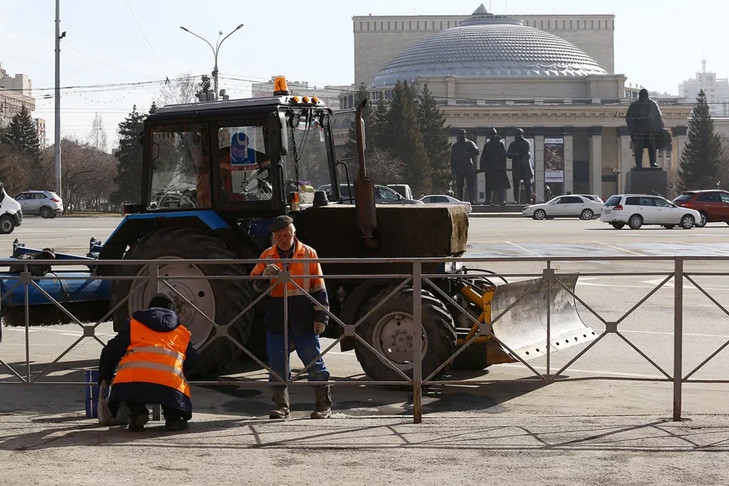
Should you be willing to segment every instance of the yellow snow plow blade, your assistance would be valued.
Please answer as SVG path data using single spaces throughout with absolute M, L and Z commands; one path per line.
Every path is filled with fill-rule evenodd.
M 557 278 L 565 287 L 554 281 L 550 290 L 546 281 L 541 278 L 515 282 L 497 286 L 491 301 L 491 316 L 484 315 L 485 321 L 496 320 L 492 324 L 493 334 L 502 343 L 524 360 L 547 354 L 547 303 L 550 299 L 550 352 L 556 351 L 595 339 L 596 333 L 583 322 L 578 313 L 573 295 L 578 276 L 558 276 Z M 489 364 L 506 361 L 504 356 L 491 352 L 488 360 Z M 495 347 L 496 341 L 491 339 L 489 352 Z M 510 354 L 506 347 L 500 346 L 506 354 Z M 512 356 L 508 356 L 510 362 L 516 359 Z

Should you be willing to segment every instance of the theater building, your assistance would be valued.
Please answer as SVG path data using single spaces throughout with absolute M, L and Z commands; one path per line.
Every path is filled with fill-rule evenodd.
M 395 82 L 405 80 L 421 88 L 426 84 L 437 100 L 450 126 L 449 136 L 454 142 L 458 128 L 466 128 L 469 137 L 482 149 L 490 127 L 496 127 L 509 144 L 517 127 L 521 127 L 532 144 L 535 192 L 543 200 L 545 184 L 549 184 L 552 194 L 588 193 L 606 196 L 623 191 L 626 174 L 635 164 L 624 116 L 629 104 L 636 99 L 639 87 L 626 86 L 626 75 L 614 73 L 614 15 L 573 15 L 505 16 L 491 14 L 481 5 L 471 16 L 353 16 L 355 56 L 355 86 L 364 82 L 374 99 L 388 99 Z M 658 164 L 670 173 L 675 172 L 686 138 L 688 117 L 693 105 L 689 100 L 653 98 L 658 102 L 673 139 L 671 147 L 659 153 Z M 353 105 L 353 92 L 339 98 L 343 109 Z M 483 191 L 483 183 L 479 180 L 479 191 Z

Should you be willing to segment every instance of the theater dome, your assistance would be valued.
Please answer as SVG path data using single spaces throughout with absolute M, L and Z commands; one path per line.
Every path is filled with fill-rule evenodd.
M 373 80 L 372 87 L 378 88 L 394 85 L 398 80 L 412 82 L 420 76 L 494 77 L 570 77 L 608 74 L 606 70 L 575 45 L 557 36 L 535 28 L 523 25 L 521 21 L 504 16 L 492 15 L 481 5 L 469 18 L 461 22 L 459 26 L 442 31 L 407 48 L 388 63 Z

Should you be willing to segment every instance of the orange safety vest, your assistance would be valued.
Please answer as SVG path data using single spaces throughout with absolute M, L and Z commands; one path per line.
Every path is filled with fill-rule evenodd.
M 296 260 L 305 259 L 317 259 L 317 251 L 295 239 L 295 250 L 291 257 L 275 264 L 282 270 L 286 269 L 290 272 L 291 280 L 287 284 L 287 296 L 304 295 L 325 288 L 321 265 L 317 262 L 302 262 Z M 277 246 L 274 244 L 260 255 L 259 259 L 281 259 Z M 277 277 L 271 279 L 271 285 L 276 285 L 271 291 L 270 296 L 280 298 L 284 297 L 284 287 L 280 282 L 277 286 Z M 261 275 L 266 267 L 266 263 L 258 263 L 251 272 L 252 276 Z
M 130 344 L 125 354 L 119 363 L 113 384 L 141 382 L 157 384 L 169 387 L 179 391 L 190 398 L 190 388 L 183 373 L 183 365 L 185 358 L 185 354 L 191 335 L 190 331 L 182 325 L 177 326 L 174 330 L 167 332 L 154 331 L 132 317 L 130 323 Z

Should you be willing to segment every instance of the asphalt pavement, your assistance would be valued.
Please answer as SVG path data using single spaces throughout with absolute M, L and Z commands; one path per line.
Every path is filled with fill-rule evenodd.
M 310 483 L 319 485 L 482 484 L 488 483 L 565 485 L 586 484 L 674 485 L 726 484 L 729 478 L 729 414 L 726 383 L 700 383 L 683 385 L 682 421 L 673 421 L 672 383 L 616 376 L 606 380 L 578 370 L 570 371 L 570 381 L 547 383 L 535 379 L 513 382 L 502 378 L 522 379 L 531 375 L 511 364 L 485 374 L 482 379 L 500 378 L 492 383 L 439 386 L 425 390 L 423 423 L 415 424 L 411 390 L 368 385 L 364 379 L 353 385 L 334 385 L 334 415 L 329 421 L 309 420 L 314 395 L 304 386 L 292 386 L 292 419 L 285 421 L 268 420 L 269 398 L 265 383 L 253 383 L 235 375 L 226 385 L 192 385 L 195 412 L 188 431 L 166 432 L 161 421 L 151 421 L 142 433 L 131 433 L 122 426 L 105 427 L 85 416 L 83 386 L 64 382 L 82 382 L 82 370 L 94 366 L 98 348 L 79 357 L 71 356 L 72 366 L 55 374 L 56 384 L 22 384 L 0 362 L 0 485 L 174 484 L 271 485 Z M 545 251 L 519 237 L 549 228 L 555 241 L 572 242 L 564 228 L 575 231 L 575 242 L 584 234 L 606 241 L 618 251 L 638 252 L 642 247 L 655 251 L 657 244 L 639 243 L 644 238 L 668 241 L 687 238 L 687 246 L 696 240 L 721 241 L 726 225 L 688 231 L 615 231 L 590 222 L 525 222 L 501 232 L 530 251 Z M 21 331 L 4 329 L 6 339 L 0 347 L 0 358 L 23 375 Z M 105 224 L 92 223 L 75 238 L 61 237 L 67 248 L 82 248 L 90 235 L 104 238 Z M 473 234 L 478 245 L 494 247 L 493 227 L 475 222 Z M 18 229 L 22 236 L 43 242 L 43 228 L 32 223 Z M 720 347 L 727 332 L 720 329 L 704 337 Z M 599 360 L 624 359 L 609 347 Z M 30 364 L 34 370 L 53 360 L 44 358 Z M 37 334 L 29 333 L 31 346 L 41 345 Z M 642 331 L 647 339 L 658 339 L 661 333 Z M 658 306 L 650 315 L 658 322 L 662 312 Z M 536 233 L 534 245 L 548 237 Z M 75 338 L 58 333 L 56 340 Z M 8 342 L 17 344 L 8 355 Z M 336 354 L 331 360 L 352 358 Z M 520 213 L 502 213 L 520 218 Z

